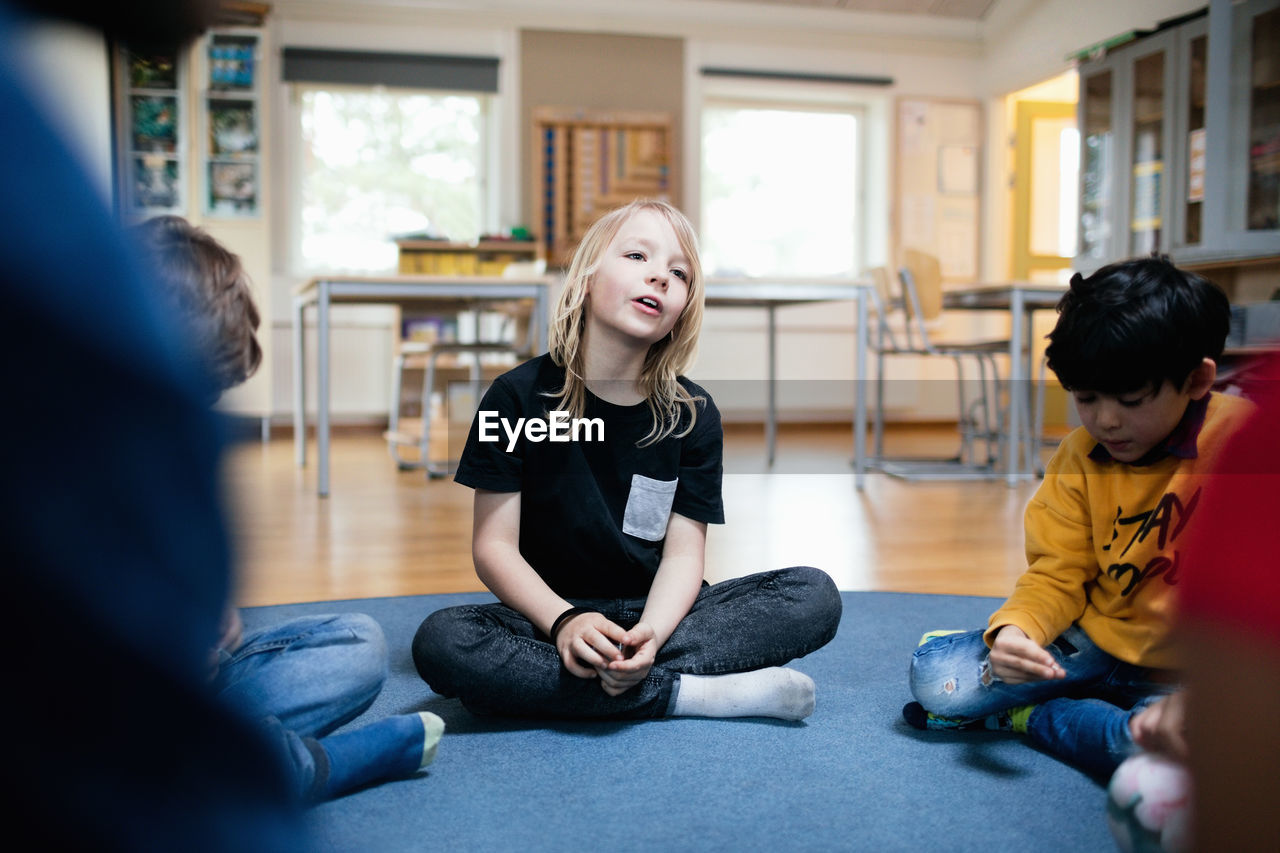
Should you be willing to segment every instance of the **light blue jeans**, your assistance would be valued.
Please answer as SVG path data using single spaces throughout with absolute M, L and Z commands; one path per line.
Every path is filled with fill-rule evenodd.
M 388 672 L 386 643 L 379 623 L 361 613 L 301 617 L 251 633 L 231 655 L 223 652 L 214 685 L 217 695 L 237 712 L 259 723 L 291 776 L 297 797 L 304 798 L 324 784 L 328 764 L 316 741 L 365 711 L 379 694 Z
M 1002 683 L 991 671 L 982 630 L 937 637 L 915 649 L 909 675 L 911 692 L 926 710 L 938 716 L 964 720 L 978 720 L 1015 706 L 1036 705 L 1028 720 L 1028 737 L 1034 744 L 1104 781 L 1135 750 L 1128 726 L 1131 717 L 1148 704 L 1174 689 L 1175 685 L 1152 679 L 1160 673 L 1118 660 L 1096 646 L 1081 628 L 1073 624 L 1047 648 L 1067 674 L 1063 679 L 1015 684 Z

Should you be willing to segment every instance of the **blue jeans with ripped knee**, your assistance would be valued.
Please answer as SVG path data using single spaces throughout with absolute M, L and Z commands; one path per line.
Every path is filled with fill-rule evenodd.
M 1134 749 L 1128 723 L 1136 712 L 1172 689 L 1171 684 L 1154 681 L 1155 671 L 1123 662 L 1097 647 L 1080 626 L 1072 625 L 1047 647 L 1067 675 L 1062 679 L 1015 684 L 1002 683 L 990 670 L 989 651 L 980 630 L 933 638 L 915 650 L 910 667 L 910 688 L 917 701 L 930 713 L 945 717 L 974 721 L 1017 706 L 1036 705 L 1028 720 L 1027 734 L 1032 743 L 1104 781 Z

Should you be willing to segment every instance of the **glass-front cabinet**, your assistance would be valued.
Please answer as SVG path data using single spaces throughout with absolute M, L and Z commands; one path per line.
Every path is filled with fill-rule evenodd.
M 1172 176 L 1175 183 L 1171 190 L 1179 200 L 1172 223 L 1172 247 L 1200 246 L 1203 242 L 1208 130 L 1206 119 L 1208 60 L 1207 22 L 1202 20 L 1186 28 L 1180 35 L 1180 51 L 1183 61 L 1178 67 L 1174 83 L 1183 106 L 1174 135 L 1175 146 L 1183 146 L 1174 159 L 1184 164 L 1178 175 Z
M 260 217 L 263 203 L 262 166 L 264 129 L 261 28 L 214 28 L 193 47 L 162 47 L 118 43 L 113 52 L 113 81 L 116 134 L 115 190 L 117 208 L 123 221 L 134 222 L 165 212 L 198 219 Z
M 1172 224 L 1172 246 L 1200 246 L 1204 236 L 1204 177 L 1208 140 L 1208 126 L 1204 118 L 1208 80 L 1208 27 L 1206 22 L 1200 22 L 1181 35 L 1181 52 L 1185 61 L 1176 74 L 1176 85 L 1184 105 L 1174 135 L 1174 145 L 1184 145 L 1179 160 L 1186 166 L 1174 179 L 1182 183 L 1174 188 L 1174 194 L 1179 200 Z
M 1114 214 L 1111 206 L 1114 166 L 1115 136 L 1113 118 L 1115 102 L 1113 96 L 1114 70 L 1107 68 L 1082 76 L 1079 123 L 1082 132 L 1079 256 L 1094 265 L 1105 263 L 1110 254 L 1111 228 Z
M 1148 35 L 1111 49 L 1104 57 L 1081 63 L 1078 116 L 1082 139 L 1078 270 L 1089 272 L 1108 262 L 1157 252 L 1169 254 L 1179 264 L 1211 264 L 1280 257 L 1280 0 L 1212 0 L 1206 14 L 1187 16 Z
M 204 91 L 202 101 L 204 182 L 203 201 L 205 215 L 221 217 L 255 216 L 259 213 L 261 135 L 259 33 L 248 30 L 215 30 L 206 37 L 202 54 Z
M 1169 249 L 1165 225 L 1167 218 L 1167 160 L 1171 152 L 1168 138 L 1173 124 L 1174 102 L 1171 88 L 1167 84 L 1167 75 L 1176 55 L 1170 35 L 1145 40 L 1136 48 L 1130 78 L 1130 110 L 1127 124 L 1129 173 L 1127 255 L 1139 256 Z
M 1241 248 L 1260 245 L 1280 239 L 1280 0 L 1260 2 L 1243 3 L 1234 7 L 1232 70 L 1234 133 L 1228 162 L 1233 185 L 1240 194 L 1239 216 L 1230 221 Z
M 175 48 L 140 45 L 120 45 L 114 55 L 114 84 L 118 132 L 116 175 L 117 204 L 123 217 L 131 221 L 162 213 L 181 212 L 185 204 L 184 186 L 186 177 L 186 133 L 185 64 L 181 51 Z

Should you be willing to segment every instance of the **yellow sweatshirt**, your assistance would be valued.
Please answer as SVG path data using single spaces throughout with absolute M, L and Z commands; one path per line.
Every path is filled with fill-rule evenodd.
M 1193 459 L 1170 455 L 1150 465 L 1141 466 L 1089 457 L 1097 442 L 1081 427 L 1066 436 L 1046 469 L 1045 479 L 1025 511 L 1025 534 L 1028 569 L 1018 580 L 1013 595 L 991 616 L 984 637 L 989 647 L 1001 626 L 1015 625 L 1043 647 L 1076 622 L 1097 646 L 1118 659 L 1143 667 L 1174 668 L 1178 665 L 1168 638 L 1179 572 L 1187 570 L 1180 561 L 1189 524 L 1194 524 L 1201 491 L 1221 446 L 1253 407 L 1238 397 L 1210 395 Z

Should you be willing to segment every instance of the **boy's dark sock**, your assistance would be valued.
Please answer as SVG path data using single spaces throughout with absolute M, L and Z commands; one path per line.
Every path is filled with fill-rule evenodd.
M 429 711 L 390 717 L 352 731 L 328 736 L 316 742 L 327 761 L 327 774 L 318 773 L 313 799 L 319 801 L 334 797 L 371 783 L 410 776 L 434 759 L 444 728 L 442 719 Z

